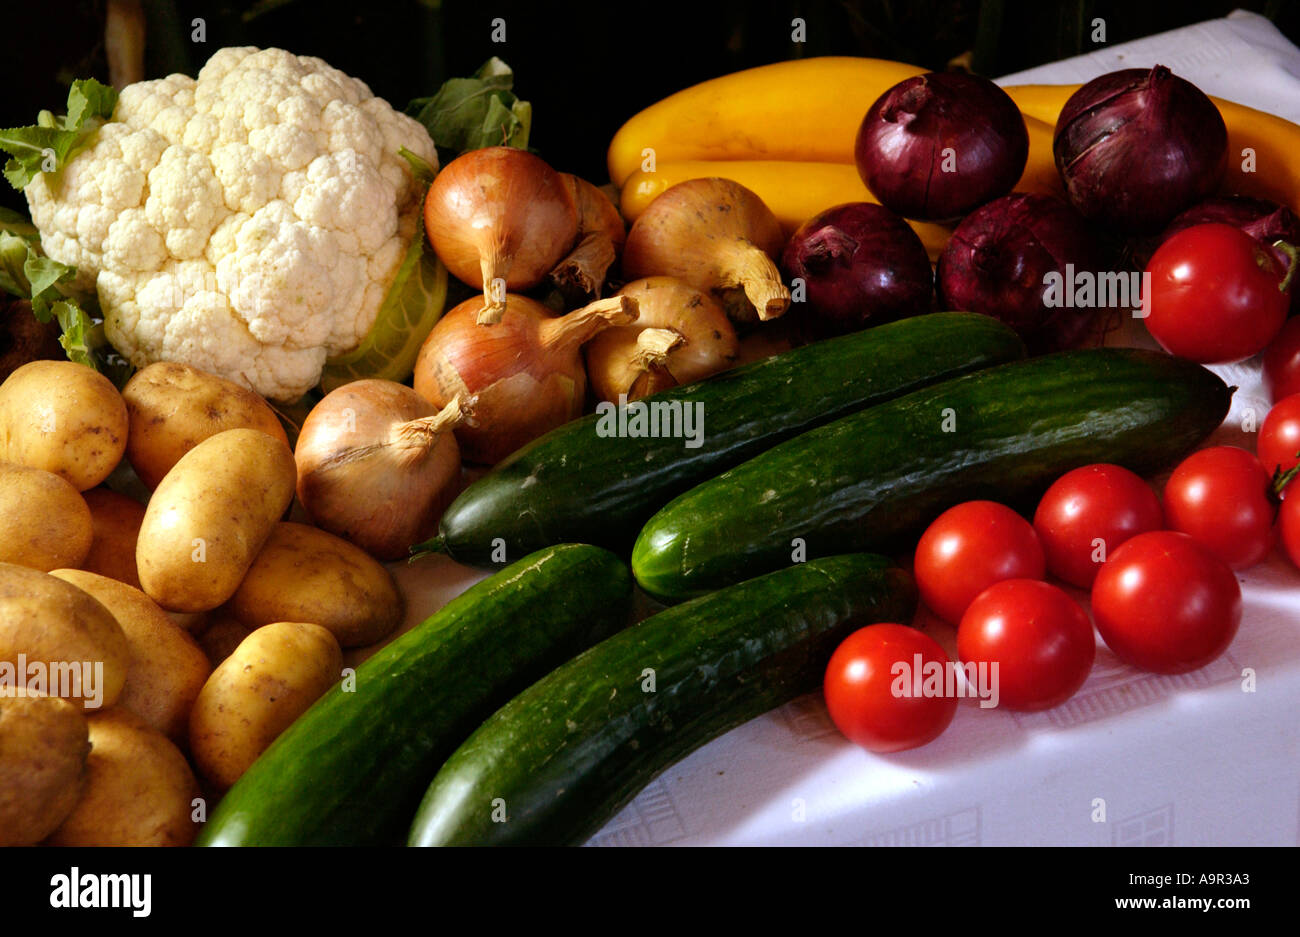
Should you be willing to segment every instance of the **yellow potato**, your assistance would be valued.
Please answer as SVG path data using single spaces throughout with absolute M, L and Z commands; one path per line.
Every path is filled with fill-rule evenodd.
M 126 636 L 131 652 L 131 665 L 117 705 L 138 714 L 148 724 L 179 743 L 186 738 L 190 710 L 211 670 L 207 657 L 192 637 L 169 619 L 167 615 L 140 590 L 109 578 L 81 570 L 56 570 L 51 574 L 78 587 L 101 602 L 114 616 Z
M 203 631 L 198 640 L 214 669 L 230 656 L 243 640 L 251 634 L 251 629 L 229 614 L 218 617 Z
M 319 529 L 299 523 L 278 523 L 232 598 L 230 608 L 244 624 L 255 627 L 276 621 L 312 621 L 329 629 L 343 648 L 375 643 L 395 629 L 403 617 L 403 600 L 389 571 L 357 546 Z
M 204 440 L 223 431 L 239 428 L 257 429 L 289 445 L 284 429 L 274 412 L 260 395 L 235 383 L 177 362 L 156 362 L 134 374 L 122 391 L 129 417 L 129 431 L 126 453 L 140 480 L 153 490 L 183 455 Z
M 129 644 L 116 619 L 102 604 L 82 590 L 58 578 L 17 565 L 0 563 L 0 685 L 15 686 L 21 685 L 44 694 L 81 702 L 86 710 L 113 706 L 121 693 L 131 659 Z M 35 685 L 38 677 L 44 685 Z
M 93 535 L 91 512 L 82 496 L 73 485 L 63 478 L 48 471 L 0 462 L 0 561 L 18 564 L 46 572 L 57 567 L 81 565 L 91 546 Z
M 82 562 L 59 564 L 66 567 L 76 567 L 108 577 L 139 589 L 139 580 L 135 556 L 139 531 L 145 512 L 145 506 L 134 499 L 102 487 L 86 491 L 83 496 L 90 512 L 94 535 L 88 552 Z
M 88 720 L 91 746 L 84 790 L 73 811 L 45 842 L 52 846 L 188 846 L 198 833 L 198 824 L 193 820 L 201 792 L 188 762 L 175 745 L 131 711 L 120 709 L 91 716 Z
M 81 794 L 84 770 L 89 750 L 87 721 L 78 707 L 68 701 L 51 697 L 10 694 L 0 691 L 0 847 L 36 845 L 56 829 L 72 811 Z
M 120 462 L 126 446 L 128 424 L 126 406 L 113 384 L 105 377 L 87 366 L 66 361 L 33 361 L 15 370 L 0 386 L 0 460 L 38 468 L 60 475 L 81 492 L 102 483 Z
M 143 591 L 166 610 L 186 612 L 206 611 L 221 605 L 235 592 L 276 523 L 293 499 L 297 469 L 287 444 L 253 429 L 232 429 L 207 438 L 184 455 L 161 482 L 147 507 L 137 542 L 136 560 Z
M 295 720 L 339 679 L 342 665 L 340 646 L 328 630 L 310 623 L 275 622 L 254 630 L 212 674 L 196 701 L 190 717 L 190 749 L 199 772 L 214 785 L 224 789 L 233 785 L 259 755 Z

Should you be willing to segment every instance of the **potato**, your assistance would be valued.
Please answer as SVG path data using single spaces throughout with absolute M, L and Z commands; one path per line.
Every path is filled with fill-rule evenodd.
M 88 718 L 91 747 L 83 793 L 72 812 L 45 842 L 52 846 L 105 846 L 190 845 L 197 834 L 199 825 L 192 820 L 200 791 L 196 778 L 182 753 L 173 743 L 129 710 L 118 709 Z
M 80 563 L 64 563 L 63 567 L 77 567 L 140 588 L 135 556 L 139 531 L 145 512 L 144 505 L 132 498 L 109 489 L 101 487 L 86 491 L 83 496 L 91 515 L 93 536 L 88 553 Z
M 68 701 L 52 697 L 21 695 L 0 691 L 0 847 L 34 845 L 43 840 L 60 825 L 73 809 L 81 794 L 84 771 L 90 749 L 86 719 L 79 708 Z
M 211 670 L 207 657 L 194 639 L 174 623 L 151 599 L 138 589 L 112 579 L 85 571 L 66 569 L 53 571 L 52 575 L 76 586 L 102 603 L 114 616 L 125 634 L 131 653 L 131 663 L 117 706 L 129 709 L 151 726 L 176 741 L 183 742 L 187 734 L 189 712 Z
M 218 617 L 203 631 L 198 640 L 211 665 L 214 669 L 230 656 L 243 640 L 251 634 L 252 630 L 231 615 L 223 615 Z
M 190 718 L 190 748 L 197 769 L 208 781 L 223 789 L 232 786 L 259 755 L 299 716 L 339 679 L 342 665 L 339 645 L 329 630 L 311 623 L 275 622 L 254 630 L 213 673 L 197 699 Z
M 276 621 L 312 621 L 329 629 L 343 648 L 374 643 L 398 627 L 403 615 L 403 600 L 389 571 L 359 548 L 338 537 L 308 525 L 284 522 L 278 523 L 232 598 L 230 608 L 244 624 L 255 627 Z
M 91 546 L 93 535 L 91 512 L 81 494 L 64 478 L 47 471 L 14 464 L 0 463 L 0 562 L 14 563 L 46 572 L 57 567 L 81 565 Z
M 122 391 L 130 420 L 126 453 L 140 480 L 153 490 L 182 456 L 203 440 L 226 430 L 244 428 L 259 430 L 290 445 L 284 429 L 274 412 L 260 395 L 233 382 L 177 362 L 156 362 L 134 374 Z
M 0 387 L 0 460 L 38 468 L 60 475 L 81 492 L 100 484 L 120 462 L 126 446 L 128 422 L 126 406 L 113 384 L 105 377 L 87 366 L 67 361 L 35 361 L 16 369 Z
M 205 611 L 219 606 L 233 595 L 276 523 L 293 499 L 297 469 L 287 444 L 255 429 L 232 429 L 207 438 L 184 455 L 161 482 L 147 507 L 137 542 L 136 560 L 143 591 L 166 610 L 186 612 Z
M 21 684 L 46 694 L 81 702 L 86 709 L 111 707 L 121 694 L 131 659 L 129 644 L 115 617 L 98 601 L 74 585 L 49 575 L 17 565 L 0 563 L 0 683 L 10 670 L 9 686 Z M 47 685 L 34 688 L 33 675 L 42 672 Z M 19 668 L 20 655 L 25 659 L 26 668 Z

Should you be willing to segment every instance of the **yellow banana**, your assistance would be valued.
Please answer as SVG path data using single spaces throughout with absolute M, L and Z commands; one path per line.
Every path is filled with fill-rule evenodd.
M 1229 163 L 1224 188 L 1228 192 L 1273 200 L 1300 213 L 1300 126 L 1283 118 L 1221 98 L 1211 97 L 1224 119 L 1229 139 Z M 1068 98 L 1081 86 L 1076 85 L 1043 85 L 1009 86 L 1004 89 L 1027 116 L 1031 116 L 1053 127 Z
M 608 155 L 610 178 L 617 186 L 648 164 L 646 150 L 653 151 L 654 164 L 702 160 L 762 160 L 852 163 L 856 132 L 868 109 L 883 92 L 904 79 L 926 72 L 922 68 L 885 60 L 845 57 L 819 57 L 777 63 L 722 76 L 685 89 L 641 111 L 625 123 L 612 140 Z

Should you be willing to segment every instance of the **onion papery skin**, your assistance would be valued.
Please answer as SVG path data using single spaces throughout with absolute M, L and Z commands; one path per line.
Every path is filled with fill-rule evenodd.
M 1216 106 L 1199 88 L 1158 65 L 1151 69 L 1126 69 L 1102 75 L 1082 86 L 1068 99 L 1057 120 L 1052 150 L 1070 202 L 1086 219 L 1125 235 L 1156 234 L 1178 214 L 1213 193 L 1221 183 L 1227 166 L 1227 128 Z
M 797 277 L 804 281 L 804 303 L 795 305 L 800 321 L 816 336 L 837 335 L 930 311 L 933 299 L 933 274 L 926 249 L 912 227 L 884 206 L 862 202 L 838 205 L 811 218 L 795 231 L 783 252 L 782 271 L 792 285 Z
M 1023 115 L 1008 94 L 986 78 L 958 73 L 929 73 L 904 80 L 884 93 L 866 113 L 855 140 L 855 160 L 861 178 L 882 205 L 907 218 L 936 221 L 954 220 L 984 203 L 1010 192 L 1023 174 L 1028 158 L 1029 138 Z
M 1065 277 L 1069 263 L 1076 273 L 1102 274 L 1107 258 L 1087 224 L 1064 202 L 1045 196 L 1014 193 L 985 205 L 967 217 L 956 229 L 937 263 L 936 282 L 941 308 L 959 309 L 993 316 L 1006 323 L 1024 338 L 1031 353 L 1043 353 L 1073 347 L 1086 335 L 1097 312 L 1096 308 L 1046 307 L 1047 275 L 1053 271 Z

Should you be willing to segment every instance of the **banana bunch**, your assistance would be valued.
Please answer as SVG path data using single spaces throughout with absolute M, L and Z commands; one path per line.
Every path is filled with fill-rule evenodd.
M 926 70 L 901 63 L 869 58 L 823 57 L 776 63 L 710 80 L 678 92 L 635 115 L 613 136 L 608 155 L 610 178 L 621 190 L 621 211 L 630 223 L 664 190 L 687 179 L 718 176 L 740 183 L 759 195 L 790 234 L 804 220 L 833 205 L 853 201 L 877 201 L 860 179 L 854 163 L 854 142 L 863 116 L 879 96 L 895 84 Z M 1300 126 L 1252 108 L 1215 98 L 1229 131 L 1229 178 L 1224 182 L 1226 191 L 1277 201 L 1300 212 Z M 1052 138 L 1057 116 L 1078 85 L 1005 87 L 1024 115 L 1030 142 L 1028 161 L 1016 191 L 1062 195 L 1064 191 L 1053 159 Z M 942 251 L 951 231 L 944 225 L 910 220 L 933 259 Z

